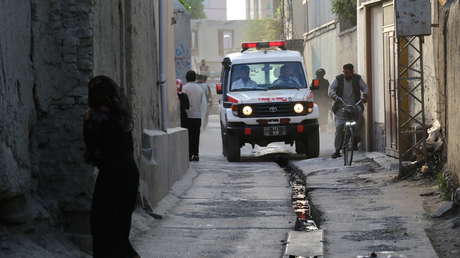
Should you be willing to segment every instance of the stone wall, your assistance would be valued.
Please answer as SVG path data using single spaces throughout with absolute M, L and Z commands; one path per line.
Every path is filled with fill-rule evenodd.
M 92 181 L 90 169 L 84 164 L 81 152 L 83 147 L 81 138 L 82 116 L 85 110 L 86 83 L 92 73 L 92 35 L 89 18 L 91 9 L 88 1 L 45 1 L 8 0 L 0 2 L 0 77 L 0 169 L 0 220 L 23 222 L 38 216 L 52 217 L 48 211 L 58 211 L 67 212 L 88 210 Z M 22 213 L 17 216 L 16 211 Z
M 31 159 L 29 146 L 31 142 L 29 135 L 31 130 L 30 124 L 34 124 L 36 120 L 36 110 L 33 91 L 34 85 L 33 68 L 30 63 L 32 46 L 31 39 L 31 19 L 30 15 L 32 7 L 28 1 L 12 1 L 0 1 L 0 56 L 0 176 L 0 216 L 2 220 L 9 220 L 14 219 L 16 211 L 12 207 L 8 208 L 15 199 L 23 199 L 32 184 Z M 7 14 L 13 12 L 19 15 L 13 16 Z M 24 208 L 19 206 L 17 211 Z
M 86 165 L 82 157 L 83 144 L 81 131 L 83 115 L 86 109 L 87 82 L 92 75 L 93 65 L 92 31 L 90 17 L 92 10 L 91 1 L 27 0 L 0 0 L 0 233 L 2 240 L 1 257 L 43 257 L 84 256 L 66 240 L 49 234 L 52 229 L 59 228 L 76 235 L 89 233 L 89 223 L 77 223 L 88 220 L 93 182 L 93 169 Z M 46 244 L 38 244 L 32 240 L 34 233 L 48 239 Z M 51 250 L 63 250 L 59 255 L 55 254 Z M 10 230 L 22 234 L 7 234 Z M 7 232 L 6 241 L 2 235 Z M 31 256 L 23 253 L 35 254 Z
M 166 132 L 167 146 L 146 145 L 145 131 L 160 128 L 160 103 L 158 81 L 158 1 L 144 0 L 133 1 L 125 0 L 1 0 L 0 5 L 0 238 L 3 242 L 4 226 L 25 225 L 26 231 L 43 225 L 47 232 L 52 224 L 55 228 L 62 228 L 81 244 L 88 246 L 89 225 L 88 218 L 94 181 L 94 169 L 83 162 L 82 120 L 87 107 L 87 83 L 92 76 L 102 74 L 110 76 L 125 90 L 134 114 L 134 130 L 135 152 L 141 171 L 144 186 L 153 189 L 166 186 L 160 193 L 153 191 L 146 198 L 153 204 L 168 192 L 169 188 L 188 170 L 188 155 L 186 145 L 187 131 L 178 129 L 170 129 Z M 166 47 L 167 59 L 168 124 L 173 127 L 178 124 L 179 114 L 175 89 L 174 25 L 170 23 L 173 13 L 173 4 L 167 1 Z M 149 149 L 166 151 L 172 158 L 159 160 L 157 165 L 142 159 Z M 2 242 L 1 257 L 13 257 L 3 248 L 10 244 Z M 21 249 L 22 240 L 17 240 L 14 250 Z M 147 180 L 150 175 L 155 175 L 155 180 Z M 55 257 L 50 253 L 39 257 Z M 166 173 L 165 177 L 158 177 L 159 173 Z M 11 235 L 7 235 L 8 241 L 14 239 Z M 84 256 L 73 254 L 68 257 Z

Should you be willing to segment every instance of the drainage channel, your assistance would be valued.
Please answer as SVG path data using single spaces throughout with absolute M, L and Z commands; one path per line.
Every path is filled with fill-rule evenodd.
M 314 207 L 308 196 L 308 190 L 306 187 L 306 177 L 301 170 L 292 164 L 287 157 L 281 157 L 277 159 L 277 164 L 286 171 L 289 176 L 289 180 L 291 188 L 291 196 L 292 206 L 296 216 L 296 220 L 293 231 L 289 233 L 286 243 L 285 257 L 295 258 L 310 257 L 323 257 L 323 235 L 318 223 L 320 220 L 320 214 Z

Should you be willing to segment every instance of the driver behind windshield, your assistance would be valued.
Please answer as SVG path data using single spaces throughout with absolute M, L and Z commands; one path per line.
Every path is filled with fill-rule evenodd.
M 291 65 L 287 64 L 283 65 L 280 69 L 280 74 L 278 79 L 273 82 L 273 86 L 296 87 L 297 88 L 301 86 L 299 81 L 295 74 L 295 67 Z
M 235 71 L 236 73 L 236 78 L 240 78 L 238 79 L 232 83 L 232 90 L 245 89 L 250 89 L 257 88 L 258 84 L 252 80 L 250 78 L 249 73 L 250 75 L 250 70 L 248 66 L 244 65 L 244 66 L 235 67 L 237 71 Z

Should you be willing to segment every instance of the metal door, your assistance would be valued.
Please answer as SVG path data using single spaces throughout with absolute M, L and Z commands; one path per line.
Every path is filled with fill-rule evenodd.
M 384 29 L 383 35 L 384 53 L 384 71 L 385 93 L 385 150 L 386 154 L 394 157 L 398 157 L 398 152 L 399 148 L 398 143 L 398 123 L 397 116 L 398 112 L 397 85 L 397 68 L 396 64 L 397 60 L 396 41 L 394 27 L 392 26 Z

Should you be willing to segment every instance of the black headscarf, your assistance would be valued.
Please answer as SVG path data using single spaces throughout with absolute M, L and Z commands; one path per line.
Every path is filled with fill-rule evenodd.
M 113 117 L 118 120 L 122 128 L 126 131 L 131 131 L 133 126 L 132 123 L 132 116 L 130 108 L 126 97 L 122 89 L 112 79 L 108 77 L 103 75 L 99 75 L 90 80 L 88 84 L 88 105 L 92 111 L 99 110 L 102 108 L 107 108 Z

